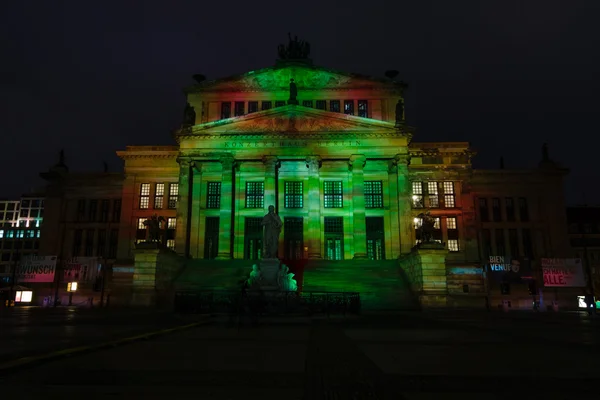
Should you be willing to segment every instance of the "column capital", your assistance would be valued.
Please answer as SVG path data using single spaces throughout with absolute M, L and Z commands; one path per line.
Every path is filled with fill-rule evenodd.
M 309 170 L 309 172 L 317 172 L 321 166 L 322 165 L 322 161 L 320 156 L 308 156 L 306 159 L 306 166 Z
M 180 164 L 180 168 L 189 168 L 192 162 L 193 161 L 186 157 L 178 157 L 176 161 Z
M 363 155 L 351 155 L 348 162 L 351 170 L 362 170 L 366 163 L 366 157 Z
M 410 155 L 408 154 L 396 154 L 392 160 L 393 163 L 397 166 L 401 167 L 410 165 Z
M 235 161 L 233 156 L 229 155 L 224 155 L 219 158 L 219 161 L 222 165 L 224 170 L 227 169 L 231 169 L 233 166 Z
M 273 169 L 274 170 L 278 165 L 279 161 L 278 157 L 274 156 L 263 156 L 262 161 L 265 166 L 269 169 Z
M 195 172 L 201 173 L 202 169 L 202 163 L 203 162 L 194 160 L 190 162 L 190 166 L 194 169 Z

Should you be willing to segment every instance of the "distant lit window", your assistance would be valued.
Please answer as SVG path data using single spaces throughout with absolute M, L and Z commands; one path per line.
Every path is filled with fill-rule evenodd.
M 361 117 L 367 118 L 368 116 L 368 101 L 366 100 L 358 100 L 358 116 Z
M 422 182 L 418 181 L 420 182 L 412 182 L 412 204 L 413 208 L 423 208 L 424 206 L 423 189 Z
M 168 249 L 174 250 L 175 248 L 175 240 L 173 239 L 168 239 L 166 244 Z
M 284 186 L 284 198 L 285 208 L 303 208 L 303 182 L 299 181 L 285 181 Z
M 344 114 L 350 115 L 354 115 L 354 100 L 344 100 Z
M 168 209 L 176 209 L 177 207 L 179 192 L 179 188 L 178 183 L 171 183 L 169 186 Z
M 144 240 L 146 239 L 146 235 L 147 229 L 145 223 L 145 222 L 148 218 L 138 218 L 136 234 L 136 239 L 139 240 Z
M 0 239 L 4 237 L 4 230 L 0 230 Z
M 150 187 L 150 183 L 142 183 L 140 186 L 140 193 L 139 208 L 142 209 L 148 209 L 149 207 Z
M 448 241 L 448 250 L 452 252 L 456 252 L 460 250 L 459 247 L 459 235 L 457 219 L 456 217 L 448 217 L 446 220 L 446 225 Z
M 154 206 L 155 209 L 162 209 L 164 206 L 163 202 L 164 204 L 165 185 L 164 183 L 156 183 L 155 185 Z
M 176 218 L 171 217 L 167 219 L 167 229 L 176 229 Z
M 444 203 L 444 207 L 447 208 L 452 208 L 456 207 L 455 200 L 455 193 L 454 182 L 450 181 L 445 181 L 444 183 L 443 181 Z
M 450 239 L 448 241 L 448 251 L 453 252 L 458 252 L 459 250 L 459 244 L 458 240 Z
M 433 181 L 429 181 L 428 183 L 427 181 L 427 187 L 428 197 L 429 207 L 434 208 L 440 207 L 439 206 L 439 201 L 438 182 Z
M 207 182 L 207 208 L 212 209 L 220 209 L 221 189 L 221 182 Z

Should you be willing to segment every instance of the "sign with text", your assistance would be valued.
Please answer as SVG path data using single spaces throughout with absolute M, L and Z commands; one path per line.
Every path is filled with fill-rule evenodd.
M 541 262 L 544 284 L 545 287 L 585 287 L 585 281 L 581 260 L 581 259 L 542 258 Z
M 100 267 L 99 259 L 96 257 L 74 257 L 69 259 L 65 260 L 63 267 L 64 270 L 63 275 L 63 281 L 92 282 L 97 278 Z
M 515 258 L 511 259 L 504 256 L 489 256 L 489 260 L 488 269 L 490 273 L 496 280 L 500 280 L 503 282 L 511 282 L 515 283 L 520 282 L 524 279 L 531 277 L 531 267 L 528 259 L 520 260 Z
M 57 257 L 55 256 L 27 256 L 22 259 L 19 266 L 16 267 L 15 277 L 17 282 L 26 283 L 26 282 L 35 283 L 46 283 L 54 281 Z

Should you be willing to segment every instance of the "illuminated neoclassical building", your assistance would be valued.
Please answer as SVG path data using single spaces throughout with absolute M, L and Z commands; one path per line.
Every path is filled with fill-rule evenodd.
M 557 256 L 569 256 L 562 186 L 565 171 L 550 161 L 546 154 L 538 169 L 481 171 L 471 169 L 471 159 L 475 154 L 466 142 L 432 143 L 414 141 L 414 130 L 404 124 L 403 92 L 407 87 L 392 74 L 382 79 L 314 67 L 302 42 L 293 41 L 278 50 L 280 57 L 275 66 L 212 81 L 196 75 L 198 83 L 186 89 L 187 103 L 183 127 L 173 133 L 175 146 L 132 146 L 116 153 L 126 162 L 122 183 L 117 253 L 114 262 L 115 292 L 133 282 L 133 289 L 153 284 L 155 278 L 148 263 L 141 265 L 135 243 L 146 238 L 145 220 L 154 213 L 165 218 L 165 243 L 176 252 L 177 288 L 232 288 L 249 272 L 253 261 L 261 257 L 262 218 L 272 204 L 283 221 L 278 256 L 296 273 L 302 290 L 359 291 L 366 304 L 387 308 L 401 308 L 418 304 L 453 305 L 482 303 L 486 285 L 481 268 L 488 256 L 501 252 L 534 258 L 551 252 Z M 435 219 L 433 238 L 441 245 L 417 247 L 419 215 L 428 210 Z M 62 246 L 68 254 L 69 243 Z

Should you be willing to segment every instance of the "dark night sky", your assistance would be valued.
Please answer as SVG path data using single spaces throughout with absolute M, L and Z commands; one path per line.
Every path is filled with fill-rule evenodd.
M 469 141 L 478 151 L 477 167 L 496 167 L 502 154 L 508 167 L 535 167 L 540 158 L 542 142 L 549 142 L 551 157 L 572 170 L 566 186 L 568 201 L 580 204 L 584 190 L 589 203 L 600 203 L 599 174 L 595 162 L 600 133 L 596 116 L 600 108 L 599 1 L 560 0 L 448 1 L 356 1 L 337 2 L 308 0 L 296 2 L 264 0 L 259 2 L 213 1 L 35 1 L 20 0 L 4 3 L 0 12 L 0 93 L 1 197 L 13 197 L 43 184 L 37 174 L 56 162 L 58 150 L 64 147 L 71 170 L 101 170 L 104 159 L 114 171 L 122 167 L 114 152 L 130 144 L 172 144 L 170 130 L 179 124 L 185 102 L 181 89 L 192 82 L 192 73 L 203 73 L 210 79 L 274 65 L 277 44 L 286 41 L 288 30 L 311 43 L 312 59 L 320 66 L 383 77 L 385 69 L 399 69 L 401 78 L 410 84 L 407 99 L 407 121 L 419 129 L 415 141 Z

